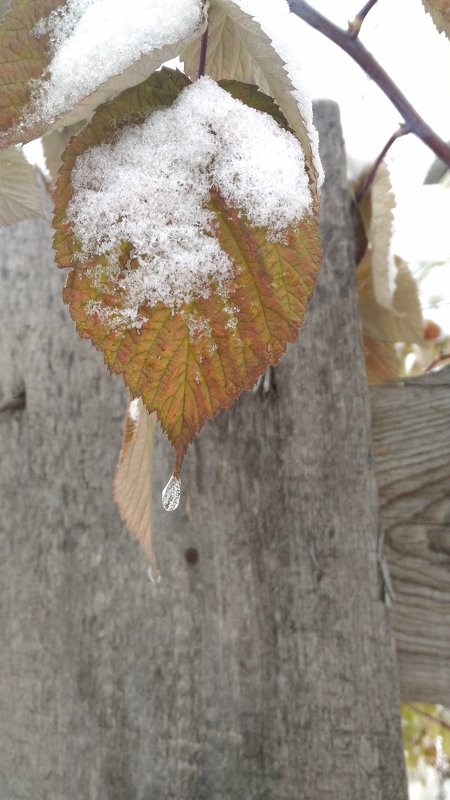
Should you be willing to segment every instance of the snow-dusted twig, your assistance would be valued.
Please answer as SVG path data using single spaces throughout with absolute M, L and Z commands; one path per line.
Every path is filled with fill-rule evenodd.
M 389 99 L 402 116 L 407 129 L 419 138 L 450 168 L 450 147 L 440 138 L 417 112 L 388 74 L 361 42 L 358 36 L 353 35 L 352 31 L 341 28 L 333 23 L 310 5 L 306 0 L 289 0 L 290 11 L 334 42 L 352 57 L 355 61 L 377 85 Z

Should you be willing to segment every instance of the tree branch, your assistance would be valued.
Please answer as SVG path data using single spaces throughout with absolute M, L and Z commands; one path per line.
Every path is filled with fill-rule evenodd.
M 417 112 L 383 68 L 355 35 L 349 30 L 345 30 L 337 26 L 315 9 L 305 0 L 289 0 L 289 5 L 292 12 L 335 43 L 351 56 L 354 60 L 378 86 L 389 99 L 402 116 L 407 129 L 419 138 L 450 168 L 450 148 L 432 129 Z M 374 4 L 367 3 L 365 8 Z
M 356 16 L 352 23 L 349 24 L 349 31 L 352 37 L 355 38 L 358 36 L 365 18 L 373 7 L 379 0 L 369 0 L 360 11 Z
M 374 162 L 357 193 L 356 198 L 356 202 L 359 204 L 363 198 L 372 183 L 381 162 L 395 141 L 399 138 L 412 132 L 404 125 L 402 125 L 391 136 Z

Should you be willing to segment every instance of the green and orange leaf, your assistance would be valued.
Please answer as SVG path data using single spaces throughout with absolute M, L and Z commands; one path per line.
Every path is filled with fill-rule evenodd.
M 209 296 L 199 298 L 174 311 L 161 303 L 151 307 L 141 306 L 140 313 L 146 320 L 139 330 L 108 325 L 96 308 L 120 309 L 120 297 L 108 280 L 102 287 L 92 279 L 92 266 L 101 263 L 105 256 L 83 263 L 78 255 L 80 247 L 64 214 L 73 194 L 71 176 L 77 157 L 92 145 L 112 141 L 123 125 L 141 121 L 155 109 L 168 107 L 190 81 L 181 73 L 164 69 L 139 86 L 124 93 L 110 104 L 99 109 L 89 126 L 72 140 L 65 153 L 55 195 L 56 211 L 54 220 L 57 261 L 61 267 L 72 267 L 63 295 L 81 336 L 91 339 L 96 348 L 101 351 L 110 370 L 121 375 L 134 397 L 141 397 L 148 411 L 155 411 L 175 450 L 175 475 L 179 473 L 187 447 L 206 421 L 223 408 L 229 407 L 244 389 L 250 389 L 269 364 L 277 363 L 289 342 L 295 341 L 313 290 L 321 259 L 317 204 L 317 194 L 309 216 L 289 228 L 283 243 L 268 240 L 267 229 L 253 227 L 239 208 L 231 208 L 216 190 L 211 192 L 209 207 L 214 213 L 216 221 L 215 233 L 221 246 L 237 267 L 223 291 L 212 285 Z M 262 102 L 269 113 L 280 114 L 273 101 L 252 87 L 244 89 L 260 110 Z M 124 242 L 124 254 L 130 245 Z

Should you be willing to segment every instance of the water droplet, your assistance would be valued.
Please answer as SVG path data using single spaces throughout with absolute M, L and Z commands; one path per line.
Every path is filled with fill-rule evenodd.
M 161 580 L 161 577 L 159 571 L 155 574 L 154 575 L 151 565 L 148 569 L 147 574 L 150 581 L 155 584 L 159 584 Z
M 163 506 L 166 511 L 173 511 L 178 507 L 181 494 L 181 481 L 173 474 L 162 492 L 162 502 Z

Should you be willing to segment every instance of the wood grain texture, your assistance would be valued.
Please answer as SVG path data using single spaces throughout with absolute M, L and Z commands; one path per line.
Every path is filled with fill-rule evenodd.
M 395 597 L 391 613 L 395 630 L 402 699 L 450 705 L 450 368 L 383 388 L 371 388 L 372 424 L 376 472 L 379 488 L 382 524 L 385 532 L 385 553 L 389 566 Z
M 78 341 L 58 296 L 61 276 L 52 264 L 49 230 L 43 222 L 31 222 L 1 235 L 1 403 L 26 388 L 27 409 L 1 415 L 0 596 L 4 647 L 0 649 L 0 797 L 9 800 L 293 800 L 406 800 L 394 643 L 384 603 L 378 560 L 378 504 L 371 451 L 369 409 L 358 316 L 352 234 L 343 145 L 336 106 L 320 103 L 316 112 L 327 179 L 323 192 L 322 227 L 326 258 L 302 338 L 289 351 L 276 372 L 277 390 L 266 397 L 249 393 L 204 429 L 189 452 L 183 472 L 183 495 L 179 511 L 169 515 L 155 504 L 154 534 L 163 581 L 156 587 L 148 581 L 140 550 L 122 528 L 110 497 L 126 395 L 119 381 L 109 378 L 91 345 Z M 168 442 L 157 435 L 155 445 L 154 494 L 156 499 L 170 474 L 172 459 Z

